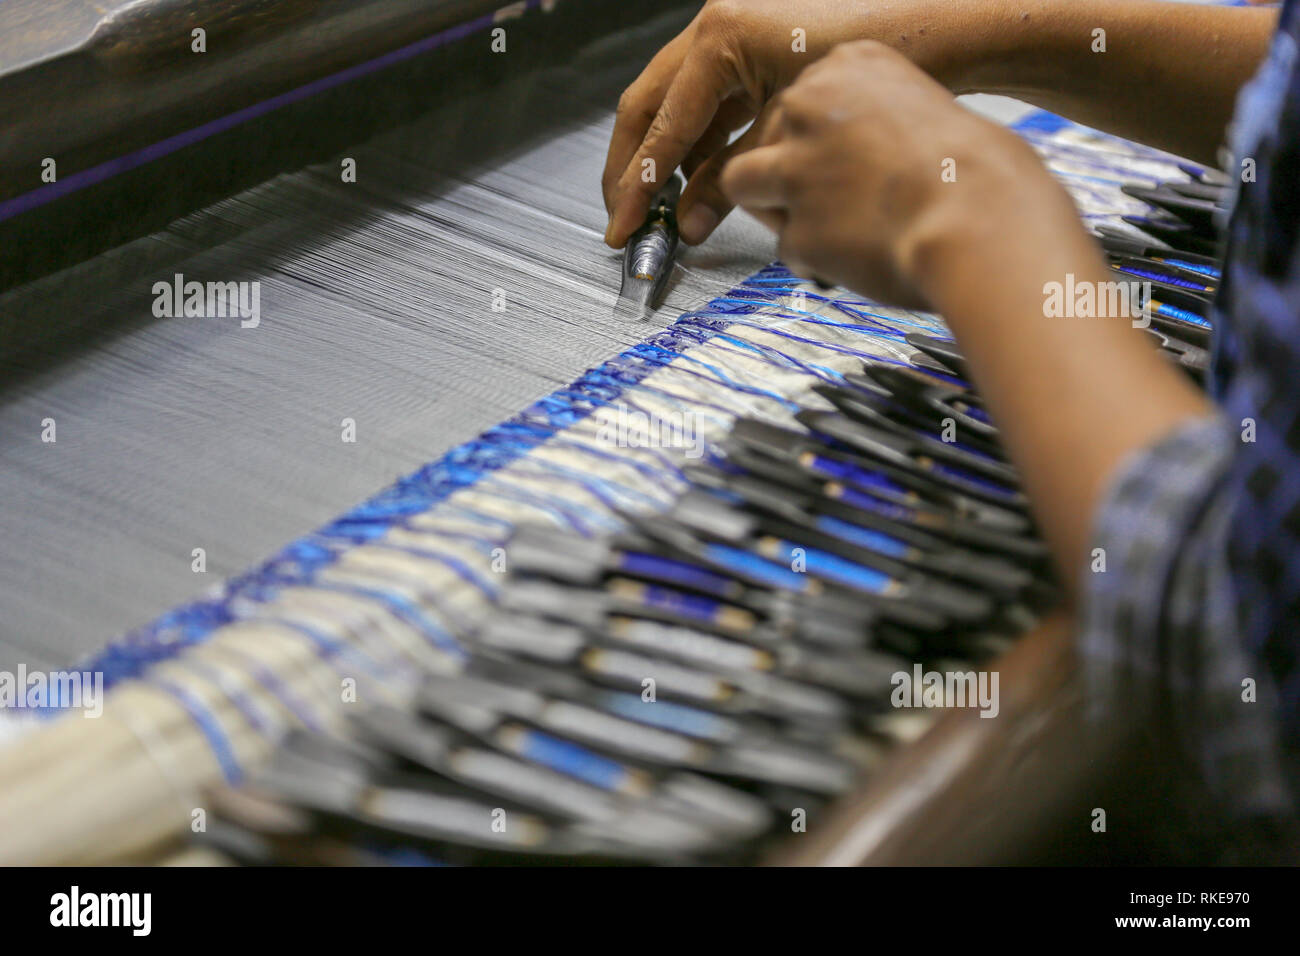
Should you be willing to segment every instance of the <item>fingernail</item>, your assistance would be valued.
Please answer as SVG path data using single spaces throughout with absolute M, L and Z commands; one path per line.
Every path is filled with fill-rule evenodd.
M 719 222 L 719 216 L 715 210 L 705 204 L 696 204 L 686 212 L 680 223 L 681 238 L 688 244 L 695 245 L 705 240 Z

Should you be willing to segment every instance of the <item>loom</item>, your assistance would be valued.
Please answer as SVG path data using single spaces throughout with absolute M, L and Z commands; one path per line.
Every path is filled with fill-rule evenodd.
M 664 418 L 690 410 L 708 443 L 721 442 L 734 420 L 810 394 L 809 363 L 845 371 L 862 353 L 906 359 L 915 349 L 840 327 L 844 308 L 869 311 L 883 328 L 943 331 L 936 319 L 883 309 L 771 270 L 772 239 L 738 213 L 703 247 L 686 251 L 649 326 L 615 310 L 623 257 L 604 248 L 598 177 L 616 94 L 693 13 L 689 4 L 343 2 L 50 4 L 17 0 L 0 9 L 0 351 L 4 433 L 0 670 L 69 668 L 86 659 L 114 685 L 101 719 L 0 717 L 0 860 L 26 862 L 186 859 L 182 837 L 205 788 L 264 763 L 291 720 L 249 725 L 231 681 L 280 682 L 315 706 L 337 675 L 301 637 L 306 627 L 347 627 L 358 653 L 391 657 L 361 688 L 394 708 L 407 705 L 415 676 L 444 668 L 438 641 L 419 646 L 375 609 L 406 595 L 400 620 L 428 612 L 450 642 L 488 613 L 493 542 L 538 521 L 608 532 L 621 526 L 620 509 L 652 514 L 668 508 L 683 485 L 680 459 L 655 447 L 593 453 L 602 400 L 622 391 Z M 1001 640 L 1004 720 L 896 721 L 886 749 L 803 837 L 765 844 L 763 858 L 783 862 L 998 861 L 1074 850 L 1021 838 L 1073 803 L 1083 761 L 1044 769 L 1042 753 L 1069 751 L 1079 706 L 1061 622 L 1049 616 L 1013 646 Z M 1033 114 L 1019 124 L 1067 180 L 1088 217 L 1111 220 L 1145 207 L 1117 184 L 1168 178 L 1171 159 Z M 1028 814 L 1011 802 L 973 828 L 968 808 L 1010 781 L 1040 790 Z M 156 283 L 202 284 L 203 315 L 156 309 Z M 206 308 L 209 285 L 258 290 L 258 315 Z M 812 295 L 819 321 L 792 338 L 788 308 Z M 721 338 L 669 322 L 701 310 Z M 211 720 L 230 749 L 214 751 Z

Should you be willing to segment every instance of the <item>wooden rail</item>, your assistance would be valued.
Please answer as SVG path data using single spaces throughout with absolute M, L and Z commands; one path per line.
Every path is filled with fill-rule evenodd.
M 0 202 L 44 185 L 44 159 L 53 158 L 60 178 L 136 150 L 444 30 L 509 6 L 505 0 L 106 0 L 10 0 L 0 6 Z M 194 30 L 203 30 L 203 52 L 198 52 Z

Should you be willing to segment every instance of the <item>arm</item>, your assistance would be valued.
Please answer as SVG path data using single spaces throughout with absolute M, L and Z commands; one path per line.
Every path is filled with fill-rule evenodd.
M 975 53 L 947 77 L 953 92 L 979 91 L 1013 96 L 1091 126 L 1204 162 L 1214 162 L 1239 89 L 1263 60 L 1278 18 L 1276 10 L 1169 3 L 1165 0 L 997 0 L 978 4 L 981 14 L 970 23 L 970 40 Z M 1104 52 L 1094 50 L 1104 37 Z
M 1182 424 L 1211 413 L 1210 403 L 1123 318 L 1054 318 L 1046 316 L 1044 286 L 1050 282 L 1105 282 L 1110 278 L 1069 197 L 1020 138 L 958 106 L 948 92 L 901 56 L 878 43 L 845 44 L 809 69 L 778 99 L 779 112 L 763 127 L 757 147 L 730 161 L 721 181 L 730 196 L 780 232 L 782 258 L 800 273 L 821 275 L 869 296 L 940 311 L 959 340 L 983 395 L 999 423 L 1006 451 L 1016 464 L 1067 589 L 1073 590 L 1086 555 L 1096 506 L 1122 460 Z M 941 172 L 946 159 L 955 160 L 956 181 L 944 181 Z
M 1244 438 L 1183 375 L 1159 357 L 1127 317 L 1052 318 L 1044 307 L 1047 282 L 1104 282 L 1109 276 L 1068 198 L 1021 139 L 959 107 L 944 88 L 880 43 L 846 44 L 809 69 L 781 97 L 755 148 L 731 161 L 722 175 L 723 188 L 780 233 L 781 256 L 799 272 L 822 275 L 874 297 L 940 309 L 957 337 L 1020 474 L 1069 594 L 1080 611 L 1076 638 L 1090 734 L 1108 747 L 1136 731 L 1172 764 L 1152 788 L 1161 795 L 1157 826 L 1168 846 L 1194 859 L 1295 859 L 1295 812 L 1281 742 L 1295 738 L 1294 592 L 1279 572 L 1294 541 L 1284 530 L 1295 518 L 1293 491 L 1275 476 L 1288 474 L 1297 415 L 1288 390 L 1289 353 L 1282 345 L 1250 359 L 1263 445 Z M 1224 304 L 1240 322 L 1279 321 L 1277 285 L 1251 293 L 1245 285 Z M 1105 573 L 1085 573 L 1090 548 L 1105 549 Z M 1083 770 L 1099 774 L 1112 765 L 1099 750 Z M 1075 752 L 1056 761 L 1063 772 L 1081 769 Z M 1249 632 L 1253 611 L 1271 646 Z M 957 173 L 941 182 L 940 167 Z
M 937 215 L 912 238 L 914 269 L 925 277 L 926 297 L 947 322 L 970 363 L 985 400 L 996 417 L 1007 453 L 1019 466 L 1025 487 L 1068 592 L 1075 588 L 1089 551 L 1093 517 L 1112 477 L 1123 460 L 1190 419 L 1211 414 L 1211 404 L 1122 318 L 1049 318 L 1044 315 L 1044 285 L 1074 274 L 1076 283 L 1112 279 L 1094 243 L 1079 224 L 1074 205 L 1037 162 L 1037 158 L 1017 141 L 1007 150 L 1019 158 L 1009 164 L 999 194 L 1007 198 L 996 216 L 952 205 L 952 219 Z
M 730 136 L 754 119 L 765 120 L 772 98 L 838 44 L 872 38 L 899 51 L 954 92 L 1004 92 L 1100 128 L 1201 160 L 1213 161 L 1238 90 L 1264 55 L 1276 18 L 1275 11 L 1188 5 L 1149 0 L 711 0 L 680 36 L 661 50 L 621 98 L 602 183 L 610 219 L 605 241 L 618 248 L 641 222 L 658 184 L 680 164 L 690 179 L 678 209 L 684 240 L 701 243 L 732 207 L 717 181 L 725 162 L 757 144 L 760 122 L 729 144 Z M 1094 52 L 1095 29 L 1105 30 L 1105 52 Z M 646 160 L 655 160 L 648 178 Z

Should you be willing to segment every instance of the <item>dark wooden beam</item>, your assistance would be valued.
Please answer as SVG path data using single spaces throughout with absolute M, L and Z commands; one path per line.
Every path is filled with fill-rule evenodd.
M 0 201 L 42 186 L 42 160 L 54 157 L 60 177 L 112 159 L 447 29 L 510 6 L 500 0 L 104 0 L 10 0 L 0 5 Z M 192 30 L 204 29 L 206 52 L 193 52 Z

